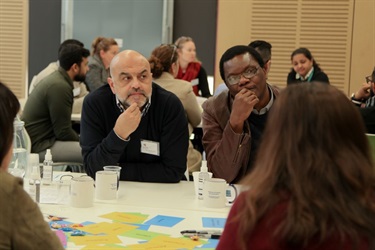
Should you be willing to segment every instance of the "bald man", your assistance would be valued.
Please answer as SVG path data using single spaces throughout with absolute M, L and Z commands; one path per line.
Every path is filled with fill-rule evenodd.
M 88 175 L 95 177 L 95 173 L 107 165 L 118 165 L 122 167 L 120 179 L 131 181 L 172 183 L 179 182 L 184 177 L 187 161 L 186 157 L 188 148 L 188 125 L 183 106 L 180 101 L 173 93 L 169 92 L 152 82 L 152 75 L 148 60 L 136 51 L 125 50 L 115 56 L 110 65 L 110 76 L 108 80 L 108 84 L 101 87 L 96 91 L 91 93 L 85 98 L 82 111 L 80 142 L 84 159 L 84 164 Z

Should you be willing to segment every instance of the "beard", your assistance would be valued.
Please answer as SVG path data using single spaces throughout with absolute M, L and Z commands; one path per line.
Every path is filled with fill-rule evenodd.
M 85 80 L 86 75 L 84 74 L 78 73 L 80 74 L 75 75 L 73 80 L 79 82 L 84 82 Z
M 148 103 L 150 98 L 146 95 L 144 91 L 133 91 L 129 93 L 125 99 L 118 96 L 117 97 L 121 103 L 124 107 L 126 110 L 131 104 L 136 103 L 137 103 L 138 106 L 141 111 L 142 111 L 143 107 Z M 134 95 L 134 99 L 133 97 Z

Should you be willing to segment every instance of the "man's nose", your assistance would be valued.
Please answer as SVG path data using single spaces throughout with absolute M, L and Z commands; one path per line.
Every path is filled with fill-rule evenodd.
M 243 76 L 243 74 L 241 74 L 239 83 L 240 87 L 242 85 L 248 84 L 247 83 L 251 80 Z
M 136 78 L 134 78 L 132 82 L 132 88 L 136 89 L 140 88 L 140 83 L 138 79 Z

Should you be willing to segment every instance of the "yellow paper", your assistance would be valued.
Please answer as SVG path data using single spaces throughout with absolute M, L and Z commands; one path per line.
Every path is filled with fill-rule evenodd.
M 136 244 L 127 246 L 127 248 L 138 250 L 137 249 L 147 250 L 156 249 L 192 249 L 197 246 L 202 245 L 204 242 L 200 240 L 196 241 L 192 240 L 188 238 L 174 238 L 166 236 L 158 236 L 149 241 L 150 242 L 140 244 Z
M 116 235 L 112 235 L 96 236 L 87 235 L 85 236 L 71 236 L 69 239 L 70 242 L 72 242 L 77 245 L 92 245 L 107 244 L 111 244 L 122 243 L 122 242 Z
M 100 222 L 102 223 L 97 223 L 88 225 L 81 228 L 80 229 L 80 230 L 93 234 L 100 234 L 117 235 L 134 229 L 138 227 L 136 226 L 120 223 L 116 223 Z
M 130 223 L 136 223 L 140 224 L 144 222 L 147 219 L 148 215 L 146 215 L 139 213 L 125 213 L 117 212 L 113 212 L 111 213 L 102 215 L 99 217 L 110 219 L 116 221 Z
M 122 245 L 115 245 L 111 244 L 113 245 L 92 245 L 86 246 L 80 249 L 85 250 L 111 250 L 119 248 L 124 249 L 124 246 Z

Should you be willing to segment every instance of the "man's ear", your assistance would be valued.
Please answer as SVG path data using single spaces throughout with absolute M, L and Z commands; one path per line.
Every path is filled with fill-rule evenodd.
M 107 80 L 108 83 L 110 87 L 113 94 L 116 94 L 116 91 L 114 86 L 114 82 L 112 77 L 108 77 Z
M 74 63 L 71 67 L 70 69 L 74 72 L 72 73 L 76 73 L 79 72 L 80 68 L 78 64 L 76 63 Z

